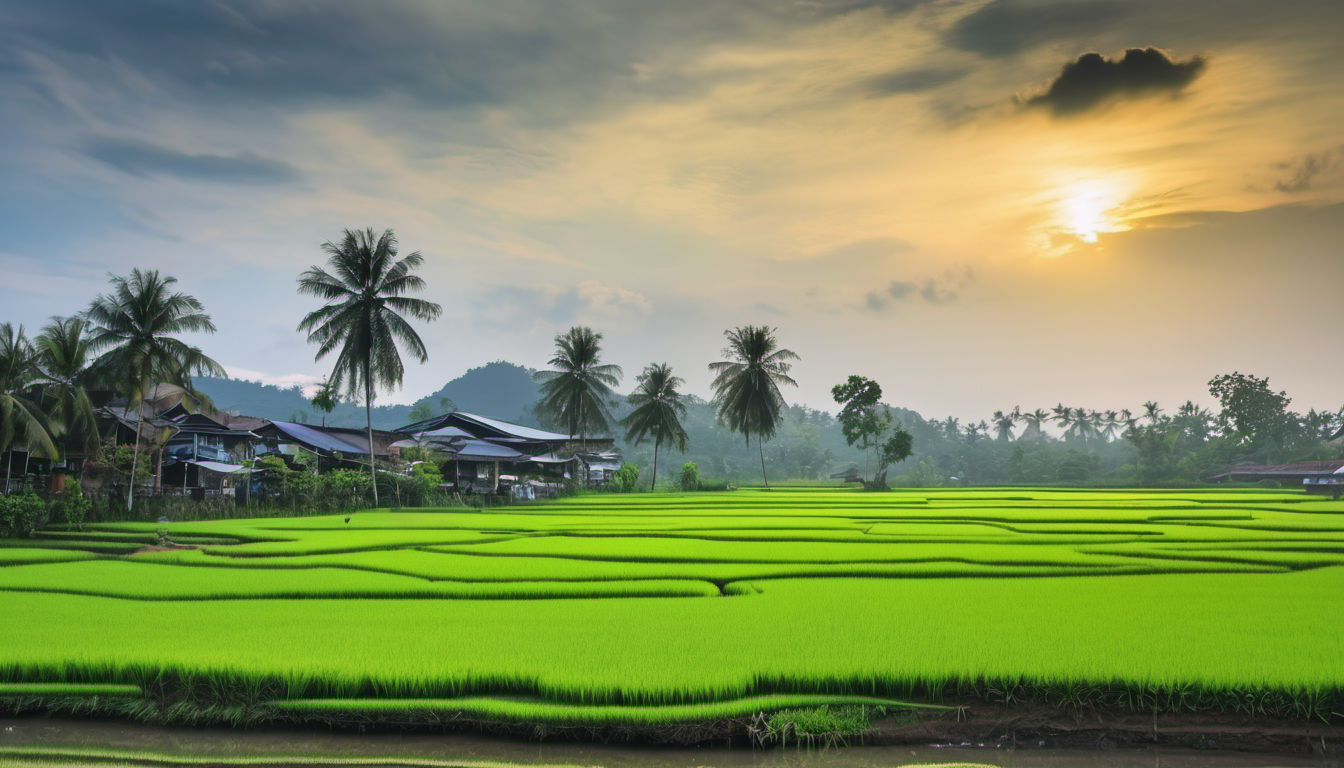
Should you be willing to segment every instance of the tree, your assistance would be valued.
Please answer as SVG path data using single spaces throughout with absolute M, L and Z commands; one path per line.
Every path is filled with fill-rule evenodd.
M 1006 442 L 1012 440 L 1012 434 L 1016 421 L 1021 418 L 1020 407 L 1015 407 L 1011 412 L 1007 413 L 997 409 L 992 416 L 997 441 Z
M 89 382 L 90 344 L 87 321 L 78 317 L 53 317 L 35 340 L 39 375 L 35 381 L 44 411 L 47 415 L 53 436 L 62 438 L 66 459 L 73 447 L 90 454 L 99 444 L 93 408 L 86 387 Z
M 329 381 L 324 379 L 318 390 L 310 400 L 310 403 L 317 409 L 323 413 L 322 420 L 322 426 L 325 427 L 325 418 L 336 408 L 339 403 L 339 394 L 332 387 Z
M 13 451 L 18 445 L 30 455 L 34 453 L 56 457 L 56 448 L 52 441 L 40 407 L 27 396 L 37 376 L 36 351 L 28 340 L 21 325 L 16 330 L 9 322 L 0 323 L 0 449 L 8 454 L 5 479 L 5 495 L 9 494 Z
M 1219 400 L 1223 408 L 1221 416 L 1249 447 L 1253 456 L 1267 458 L 1281 453 L 1296 425 L 1295 417 L 1286 410 L 1291 400 L 1284 391 L 1276 393 L 1268 388 L 1268 379 L 1236 373 L 1215 376 L 1209 383 L 1209 392 Z
M 662 442 L 669 442 L 684 454 L 689 438 L 678 417 L 686 414 L 686 408 L 677 389 L 684 384 L 684 380 L 672 374 L 669 366 L 665 363 L 648 365 L 638 377 L 635 391 L 626 400 L 635 409 L 620 422 L 626 427 L 626 441 L 638 445 L 651 436 L 654 442 L 651 492 L 656 487 L 658 456 Z
M 850 375 L 845 383 L 832 387 L 832 396 L 842 407 L 837 417 L 840 422 L 845 439 L 851 447 L 857 443 L 865 452 L 865 472 L 867 468 L 868 453 L 871 448 L 878 447 L 878 466 L 871 482 L 865 482 L 865 487 L 871 490 L 886 489 L 886 474 L 889 465 L 904 460 L 912 453 L 913 439 L 900 425 L 883 441 L 883 437 L 892 423 L 891 411 L 886 407 L 878 408 L 882 392 L 879 384 L 862 376 Z
M 555 336 L 556 353 L 549 361 L 557 370 L 536 372 L 535 377 L 540 383 L 540 398 L 536 406 L 539 414 L 563 425 L 569 435 L 580 435 L 580 445 L 586 447 L 587 436 L 592 432 L 609 432 L 611 423 L 610 404 L 616 399 L 611 387 L 618 385 L 623 372 L 618 365 L 601 363 L 601 341 L 603 336 L 587 327 L 572 327 L 569 332 Z
M 796 382 L 787 375 L 792 365 L 786 361 L 799 359 L 794 352 L 778 347 L 774 328 L 748 325 L 724 332 L 729 342 L 721 353 L 731 360 L 709 363 L 709 370 L 716 375 L 712 383 L 716 413 L 719 420 L 733 431 L 743 434 L 748 444 L 752 435 L 757 436 L 763 479 L 769 489 L 762 443 L 774 435 L 782 418 L 785 402 L 779 388 L 781 384 L 796 386 Z
M 152 385 L 162 383 L 177 385 L 199 401 L 205 398 L 194 389 L 192 375 L 226 376 L 224 369 L 201 350 L 176 338 L 176 334 L 195 332 L 213 333 L 216 329 L 200 302 L 192 296 L 172 290 L 177 281 L 174 277 L 160 275 L 156 269 L 144 272 L 134 268 L 128 278 L 108 274 L 113 288 L 107 295 L 98 295 L 83 314 L 91 333 L 88 351 L 93 354 L 101 353 L 91 367 L 95 375 L 119 388 L 129 402 L 138 402 L 136 439 L 132 463 L 133 479 L 138 462 L 144 417 L 144 396 Z M 134 485 L 132 481 L 127 499 L 127 510 L 133 507 Z
M 401 343 L 421 364 L 429 359 L 423 341 L 402 315 L 428 322 L 438 318 L 443 310 L 439 304 L 403 295 L 424 288 L 424 280 L 412 272 L 424 262 L 419 251 L 398 259 L 397 239 L 390 228 L 376 236 L 372 228 L 364 230 L 344 230 L 340 243 L 328 241 L 322 245 L 331 273 L 315 265 L 300 275 L 298 291 L 325 300 L 327 304 L 305 316 L 297 330 L 308 333 L 308 342 L 319 344 L 315 361 L 338 349 L 330 386 L 339 391 L 343 385 L 348 398 L 363 397 L 365 403 L 370 476 L 373 487 L 373 504 L 378 505 L 371 409 L 377 387 L 394 388 L 401 386 L 404 370 L 397 344 Z

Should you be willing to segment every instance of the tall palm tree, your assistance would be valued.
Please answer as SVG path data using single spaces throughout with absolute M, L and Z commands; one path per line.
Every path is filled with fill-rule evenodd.
M 796 382 L 787 375 L 792 365 L 786 361 L 799 359 L 792 351 L 780 348 L 774 336 L 775 328 L 748 325 L 724 332 L 729 342 L 721 354 L 732 359 L 709 364 L 709 370 L 717 375 L 712 383 L 717 418 L 732 430 L 743 434 L 748 444 L 752 435 L 757 435 L 763 479 L 769 489 L 763 453 L 763 441 L 773 436 L 783 418 L 785 402 L 779 388 L 781 384 L 796 386 Z
M 1015 423 L 1020 417 L 1020 409 L 1016 406 L 1013 411 L 1005 414 L 1002 410 L 997 410 L 992 414 L 993 423 L 996 434 L 996 439 L 1001 442 L 1005 442 L 1012 439 L 1012 433 Z
M 22 324 L 16 330 L 9 322 L 0 323 L 0 449 L 8 454 L 5 477 L 5 494 L 9 493 L 14 448 L 21 446 L 28 455 L 37 454 L 55 458 L 57 453 L 48 431 L 46 421 L 38 405 L 28 395 L 37 376 L 36 351 L 26 337 Z
M 611 388 L 619 384 L 623 371 L 618 365 L 601 363 L 601 334 L 579 325 L 555 337 L 556 353 L 549 361 L 557 370 L 539 371 L 535 376 L 540 383 L 540 399 L 536 407 L 542 415 L 563 424 L 568 435 L 580 435 L 580 445 L 586 448 L 587 436 L 592 432 L 608 432 L 611 424 L 610 404 L 616 399 Z
M 314 360 L 320 360 L 339 347 L 330 385 L 335 390 L 344 386 L 347 396 L 365 400 L 370 472 L 374 505 L 378 504 L 371 408 L 377 387 L 394 388 L 401 385 L 405 371 L 397 347 L 398 341 L 423 364 L 428 358 L 424 343 L 402 315 L 425 321 L 437 319 L 443 310 L 439 304 L 402 295 L 423 289 L 424 280 L 411 272 L 424 262 L 418 251 L 399 259 L 396 236 L 390 228 L 377 236 L 372 229 L 344 230 L 340 243 L 328 241 L 321 246 L 332 273 L 314 265 L 298 277 L 298 293 L 313 295 L 326 301 L 327 305 L 306 315 L 297 328 L 320 346 Z
M 127 510 L 132 508 L 144 416 L 144 398 L 152 385 L 162 383 L 177 385 L 199 400 L 203 398 L 192 386 L 191 375 L 226 376 L 225 369 L 199 349 L 175 338 L 175 334 L 195 332 L 213 333 L 216 329 L 200 302 L 190 295 L 172 290 L 177 278 L 160 275 L 156 269 L 144 272 L 134 268 L 128 277 L 109 275 L 112 291 L 98 295 L 83 314 L 92 335 L 86 353 L 100 355 L 91 366 L 93 374 L 116 384 L 129 401 L 138 402 L 138 416 Z
M 54 437 L 61 437 L 66 460 L 73 449 L 88 451 L 97 445 L 97 433 L 93 408 L 86 387 L 89 383 L 90 347 L 91 340 L 87 333 L 88 323 L 82 317 L 53 317 L 35 340 L 39 375 L 35 382 Z
M 1042 423 L 1050 419 L 1050 414 L 1046 409 L 1038 408 L 1030 412 L 1024 412 L 1014 411 L 1015 416 L 1025 422 L 1026 426 L 1018 441 L 1032 439 L 1044 439 L 1045 435 L 1041 428 Z
M 672 374 L 669 366 L 665 363 L 648 365 L 638 377 L 636 391 L 627 397 L 627 401 L 635 409 L 621 422 L 626 428 L 626 441 L 635 444 L 642 443 L 648 436 L 652 436 L 655 444 L 654 449 L 651 491 L 656 487 L 658 453 L 662 442 L 668 441 L 684 454 L 688 441 L 688 436 L 678 417 L 686 414 L 686 408 L 676 387 L 684 385 L 684 380 Z

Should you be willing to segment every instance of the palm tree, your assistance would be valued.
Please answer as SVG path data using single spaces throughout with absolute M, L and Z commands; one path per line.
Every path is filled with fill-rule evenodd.
M 783 417 L 785 402 L 779 388 L 781 384 L 797 385 L 787 374 L 791 367 L 787 360 L 795 360 L 799 357 L 790 350 L 779 348 L 774 335 L 775 328 L 751 325 L 724 332 L 730 343 L 721 353 L 732 359 L 709 364 L 709 370 L 717 375 L 712 383 L 717 418 L 732 430 L 743 434 L 748 444 L 752 435 L 757 435 L 763 479 L 768 490 L 762 442 L 773 436 Z
M 88 324 L 82 317 L 53 317 L 35 340 L 40 375 L 35 382 L 54 437 L 62 437 L 67 461 L 72 446 L 87 451 L 97 445 L 97 433 L 93 408 L 86 389 L 89 382 L 90 338 L 87 334 Z
M 28 455 L 35 453 L 55 458 L 57 451 L 51 439 L 41 409 L 27 396 L 37 376 L 36 351 L 26 337 L 22 324 L 16 330 L 9 322 L 0 323 L 0 449 L 8 454 L 5 481 L 5 494 L 9 493 L 14 447 L 21 446 Z
M 684 380 L 672 374 L 669 366 L 665 363 L 648 365 L 638 377 L 636 391 L 627 397 L 627 402 L 635 408 L 621 423 L 626 426 L 626 441 L 635 444 L 642 443 L 647 436 L 652 436 L 655 444 L 653 462 L 651 492 L 656 484 L 659 447 L 663 441 L 668 441 L 684 454 L 688 441 L 688 436 L 678 418 L 687 411 L 677 387 L 684 385 Z
M 611 424 L 610 404 L 616 399 L 612 387 L 618 385 L 623 372 L 619 365 L 601 363 L 601 343 L 603 335 L 583 326 L 577 326 L 555 337 L 556 355 L 548 361 L 556 370 L 536 372 L 535 377 L 541 384 L 537 410 L 543 416 L 563 424 L 569 436 L 579 435 L 581 447 L 585 449 L 589 432 L 609 432 Z
M 163 383 L 177 385 L 199 400 L 204 398 L 192 386 L 191 375 L 226 376 L 225 369 L 199 349 L 175 338 L 174 334 L 193 332 L 213 333 L 216 329 L 200 302 L 190 295 L 172 291 L 177 278 L 160 275 L 156 269 L 144 272 L 134 268 L 129 278 L 109 275 L 113 290 L 107 295 L 98 295 L 83 314 L 92 335 L 86 352 L 90 354 L 101 353 L 91 367 L 94 374 L 116 384 L 129 401 L 138 402 L 138 416 L 127 510 L 133 506 L 135 472 L 137 468 L 144 417 L 144 398 L 152 384 Z
M 308 341 L 318 343 L 317 361 L 339 347 L 330 385 L 335 390 L 344 385 L 347 396 L 365 400 L 370 472 L 374 505 L 378 505 L 371 409 L 376 387 L 399 388 L 405 371 L 396 344 L 399 340 L 422 364 L 428 360 L 423 342 L 402 314 L 426 321 L 437 319 L 443 310 L 439 304 L 402 295 L 424 288 L 424 280 L 411 272 L 422 264 L 423 256 L 416 251 L 398 260 L 397 240 L 391 228 L 377 236 L 371 228 L 364 230 L 344 230 L 340 243 L 326 242 L 320 248 L 327 254 L 330 273 L 314 265 L 298 277 L 298 293 L 312 295 L 327 301 L 327 305 L 306 315 L 297 329 L 308 333 Z
M 1018 441 L 1030 439 L 1043 439 L 1045 436 L 1041 429 L 1041 424 L 1050 418 L 1050 413 L 1044 409 L 1038 408 L 1030 412 L 1024 412 L 1014 411 L 1015 416 L 1025 422 L 1026 426 Z
M 1005 414 L 1002 410 L 998 410 L 993 413 L 992 417 L 997 441 L 1004 442 L 1011 440 L 1015 422 L 1020 418 L 1020 409 L 1016 406 L 1012 412 Z

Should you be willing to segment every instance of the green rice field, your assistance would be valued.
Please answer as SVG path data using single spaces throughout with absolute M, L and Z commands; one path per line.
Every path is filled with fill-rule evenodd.
M 706 494 L 592 495 L 542 504 L 481 510 L 364 511 L 349 515 L 169 523 L 170 538 L 194 548 L 154 549 L 156 524 L 102 524 L 0 542 L 0 701 L 110 697 L 173 705 L 230 701 L 294 719 L 324 712 L 368 717 L 432 711 L 509 722 L 646 723 L 722 717 L 817 704 L 938 703 L 960 691 L 1011 699 L 1013 692 L 1047 690 L 1065 698 L 1099 692 L 1135 707 L 1229 706 L 1251 710 L 1277 702 L 1304 716 L 1344 718 L 1344 503 L 1294 493 L 1262 490 L 1085 491 L 1050 489 L 926 489 L 885 493 L 795 488 Z

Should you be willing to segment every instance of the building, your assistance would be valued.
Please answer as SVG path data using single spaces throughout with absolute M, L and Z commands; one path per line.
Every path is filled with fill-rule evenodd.
M 578 480 L 598 485 L 607 483 L 621 463 L 611 438 L 581 438 L 520 425 L 470 413 L 453 412 L 407 425 L 396 430 L 404 439 L 397 445 L 426 447 L 447 454 L 451 460 L 444 465 L 444 481 L 453 491 L 477 493 L 511 493 L 522 496 L 551 495 L 567 480 Z
M 1300 484 L 1305 492 L 1328 495 L 1337 499 L 1344 495 L 1344 459 L 1322 461 L 1313 461 L 1271 465 L 1239 466 L 1213 479 L 1218 480 L 1243 481 L 1273 480 L 1282 483 Z

